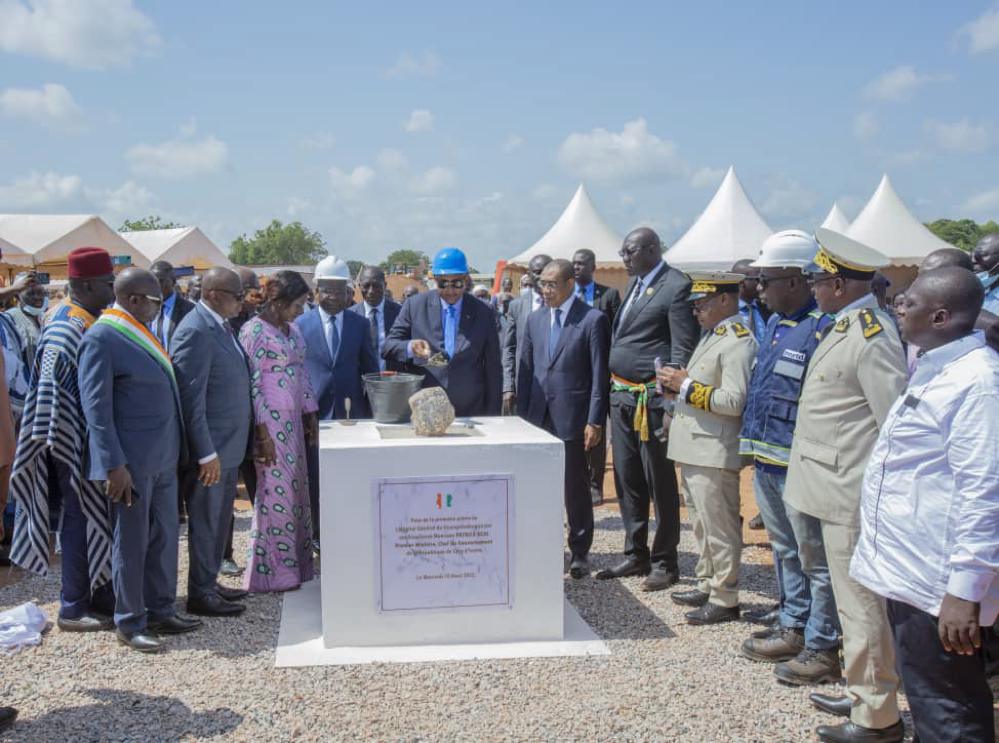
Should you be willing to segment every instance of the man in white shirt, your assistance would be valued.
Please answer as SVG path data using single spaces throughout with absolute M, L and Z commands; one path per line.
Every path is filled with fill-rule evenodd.
M 386 297 L 386 280 L 383 270 L 377 266 L 364 266 L 358 277 L 358 285 L 363 301 L 350 307 L 349 311 L 358 314 L 368 322 L 370 338 L 374 355 L 378 362 L 380 371 L 401 371 L 404 367 L 391 360 L 382 359 L 382 352 L 386 336 L 399 314 L 402 306 Z
M 982 636 L 995 621 L 999 607 L 999 358 L 973 330 L 985 293 L 972 272 L 952 266 L 922 273 L 907 291 L 900 319 L 904 339 L 924 350 L 908 386 L 891 409 L 875 445 L 864 475 L 861 508 L 861 536 L 851 563 L 851 577 L 886 599 L 898 666 L 910 705 L 917 736 L 922 741 L 994 741 L 993 699 L 985 676 Z

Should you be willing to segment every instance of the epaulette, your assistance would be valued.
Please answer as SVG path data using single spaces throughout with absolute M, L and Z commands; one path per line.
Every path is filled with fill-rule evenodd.
M 714 388 L 711 386 L 692 381 L 688 388 L 686 398 L 686 402 L 693 407 L 707 411 L 710 411 L 710 404 L 711 394 Z
M 778 325 L 789 327 L 796 327 L 798 324 L 798 322 L 793 320 L 787 319 L 786 318 L 778 321 Z
M 741 338 L 750 335 L 750 330 L 744 326 L 741 322 L 736 321 L 731 323 L 731 326 L 737 338 Z
M 815 318 L 820 318 L 822 317 L 824 313 L 817 309 L 809 312 L 807 316 Z
M 843 333 L 847 332 L 849 325 L 849 317 L 843 317 L 835 323 L 834 329 L 836 332 Z
M 714 333 L 717 336 L 724 336 L 727 332 L 724 325 L 720 325 L 715 328 Z
M 869 339 L 882 332 L 883 328 L 874 313 L 869 309 L 863 309 L 860 313 L 860 321 L 864 338 Z

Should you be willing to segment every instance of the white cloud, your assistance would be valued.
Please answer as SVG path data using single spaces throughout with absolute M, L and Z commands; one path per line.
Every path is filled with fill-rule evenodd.
M 382 170 L 393 171 L 398 171 L 405 170 L 409 164 L 407 157 L 400 151 L 395 149 L 387 148 L 380 151 L 376 159 L 378 165 Z
M 931 121 L 926 123 L 926 130 L 935 140 L 940 147 L 946 150 L 968 152 L 981 152 L 989 146 L 989 135 L 985 126 L 981 124 L 972 124 L 966 119 L 951 123 Z
M 294 218 L 298 216 L 302 213 L 312 208 L 312 204 L 309 200 L 295 196 L 290 196 L 288 202 L 286 212 L 289 217 Z
M 504 153 L 510 153 L 520 148 L 524 144 L 524 139 L 520 136 L 516 134 L 511 134 L 505 142 L 502 148 Z
M 856 138 L 861 141 L 869 141 L 875 137 L 880 130 L 880 124 L 874 113 L 868 111 L 864 111 L 857 114 L 854 119 L 853 126 L 853 133 Z
M 305 138 L 301 141 L 302 146 L 312 149 L 325 150 L 332 149 L 335 144 L 335 139 L 331 132 L 322 132 Z
M 910 99 L 919 88 L 928 83 L 945 81 L 952 79 L 950 75 L 918 73 L 912 65 L 902 65 L 883 73 L 866 85 L 863 92 L 866 99 L 878 101 L 902 101 Z
M 961 33 L 967 36 L 969 41 L 969 51 L 973 54 L 999 49 L 999 3 L 985 12 L 979 17 L 962 28 Z
M 134 7 L 131 0 L 6 0 L 0 0 L 0 50 L 37 57 L 79 68 L 100 69 L 124 65 L 138 55 L 152 53 L 162 44 L 152 20 Z
M 103 211 L 116 216 L 126 217 L 137 215 L 150 207 L 155 202 L 155 197 L 149 189 L 129 179 L 119 187 L 108 192 L 100 193 L 87 193 L 91 198 L 103 207 Z
M 228 150 L 226 143 L 211 135 L 199 140 L 191 139 L 196 131 L 196 123 L 193 118 L 181 125 L 179 138 L 153 145 L 141 144 L 131 147 L 125 154 L 133 172 L 137 175 L 170 179 L 182 179 L 215 173 L 222 169 L 227 162 Z
M 0 91 L 0 113 L 6 116 L 30 120 L 51 128 L 64 129 L 80 128 L 81 123 L 80 119 L 82 111 L 67 88 L 59 84 L 45 84 L 40 89 L 22 88 L 8 88 Z
M 348 172 L 335 166 L 329 169 L 329 175 L 334 192 L 339 196 L 346 198 L 354 198 L 369 187 L 375 179 L 376 173 L 370 166 L 360 165 Z
M 816 195 L 796 181 L 790 180 L 772 189 L 760 208 L 764 213 L 776 218 L 790 219 L 803 217 L 816 207 L 817 201 Z
M 434 120 L 433 114 L 429 111 L 424 109 L 417 109 L 412 111 L 408 119 L 404 124 L 405 131 L 412 133 L 427 132 L 433 130 Z
M 424 195 L 437 195 L 453 189 L 457 182 L 457 174 L 452 170 L 445 167 L 437 166 L 429 169 L 412 180 L 411 187 L 414 192 Z
M 595 181 L 612 182 L 638 178 L 681 177 L 687 173 L 687 167 L 677 154 L 675 144 L 650 133 L 643 117 L 625 124 L 620 134 L 598 127 L 587 133 L 572 133 L 560 145 L 558 158 L 563 167 L 579 177 Z
M 718 186 L 726 173 L 725 169 L 717 169 L 708 167 L 704 167 L 693 173 L 690 179 L 690 185 L 694 188 L 706 188 Z
M 999 208 L 999 188 L 994 188 L 975 195 L 969 198 L 962 206 L 962 211 L 975 215 L 991 215 L 993 218 L 995 213 Z
M 433 77 L 441 67 L 441 61 L 437 54 L 431 51 L 426 51 L 421 54 L 413 54 L 405 50 L 399 56 L 395 64 L 384 72 L 386 78 L 394 78 Z
M 553 198 L 558 194 L 558 190 L 551 184 L 546 183 L 538 186 L 531 192 L 532 199 L 542 202 L 547 201 Z
M 82 195 L 82 179 L 76 175 L 64 175 L 52 172 L 41 173 L 33 172 L 29 175 L 15 180 L 9 184 L 0 186 L 0 211 L 10 211 L 44 209 L 77 199 Z

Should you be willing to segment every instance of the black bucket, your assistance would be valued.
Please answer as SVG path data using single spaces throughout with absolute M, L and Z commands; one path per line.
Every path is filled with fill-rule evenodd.
M 406 373 L 381 372 L 364 374 L 363 379 L 368 399 L 372 409 L 374 420 L 380 423 L 406 423 L 410 421 L 411 413 L 409 398 L 422 387 L 423 376 Z

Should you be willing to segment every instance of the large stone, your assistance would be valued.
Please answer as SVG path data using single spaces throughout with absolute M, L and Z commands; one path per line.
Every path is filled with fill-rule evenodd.
M 439 386 L 419 390 L 408 399 L 412 412 L 412 422 L 415 433 L 419 436 L 442 436 L 455 419 L 455 410 L 450 402 L 444 389 Z

